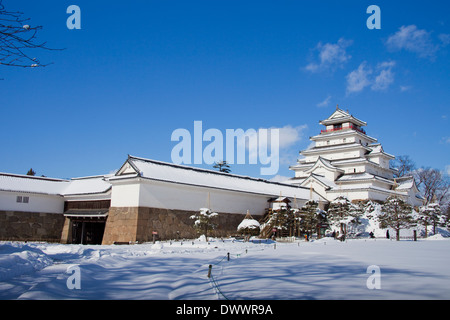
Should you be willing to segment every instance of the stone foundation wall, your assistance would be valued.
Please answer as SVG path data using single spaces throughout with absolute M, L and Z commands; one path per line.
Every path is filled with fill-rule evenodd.
M 14 211 L 0 211 L 0 239 L 5 240 L 11 240 L 30 241 L 35 240 L 56 241 L 60 240 L 65 218 L 64 218 L 63 214 L 51 213 L 22 212 Z
M 102 244 L 112 244 L 116 242 L 136 242 L 136 235 L 138 219 L 138 212 L 139 208 L 135 207 L 111 207 L 109 211 L 108 216 L 106 222 L 104 234 Z
M 193 228 L 194 220 L 189 218 L 197 212 L 192 211 L 174 210 L 156 208 L 138 207 L 133 208 L 129 207 L 110 207 L 109 214 L 106 224 L 103 240 L 103 244 L 111 244 L 119 242 L 145 242 L 152 241 L 153 237 L 152 232 L 155 231 L 158 233 L 157 239 L 162 240 L 182 238 L 195 238 L 199 236 L 196 229 Z M 209 232 L 208 236 L 222 237 L 237 234 L 237 227 L 244 218 L 246 214 L 239 214 L 219 213 L 217 220 L 218 228 Z M 255 219 L 260 219 L 260 216 L 254 216 Z

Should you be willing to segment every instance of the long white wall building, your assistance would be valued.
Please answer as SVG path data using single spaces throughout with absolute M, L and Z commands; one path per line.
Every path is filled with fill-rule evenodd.
M 220 213 L 220 229 L 223 235 L 235 232 L 238 225 L 248 211 L 255 217 L 262 217 L 272 205 L 271 201 L 281 195 L 302 206 L 309 198 L 326 204 L 326 199 L 307 188 L 255 178 L 196 168 L 136 157 L 128 156 L 127 160 L 115 174 L 78 178 L 67 180 L 0 173 L 0 222 L 1 226 L 0 239 L 33 239 L 60 240 L 71 243 L 112 243 L 150 241 L 156 232 L 160 238 L 194 237 L 193 221 L 189 217 L 205 207 Z

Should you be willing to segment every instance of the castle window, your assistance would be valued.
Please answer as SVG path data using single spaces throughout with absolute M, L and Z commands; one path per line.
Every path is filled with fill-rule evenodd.
M 29 197 L 27 196 L 17 196 L 16 198 L 16 202 L 19 203 L 29 203 Z

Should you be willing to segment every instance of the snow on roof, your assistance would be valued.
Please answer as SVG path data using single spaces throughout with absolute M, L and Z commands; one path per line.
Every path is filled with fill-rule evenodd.
M 339 122 L 348 121 L 353 122 L 357 124 L 362 126 L 366 126 L 367 124 L 366 122 L 359 119 L 353 116 L 347 111 L 345 111 L 337 107 L 334 113 L 331 115 L 326 119 L 319 122 L 320 124 L 324 124 L 325 125 Z
M 100 193 L 108 191 L 111 187 L 111 184 L 105 180 L 105 176 L 99 176 L 73 179 L 69 180 L 44 177 L 39 177 L 23 175 L 0 173 L 0 190 L 5 191 L 43 194 L 64 196 L 65 195 L 85 194 Z
M 275 202 L 290 202 L 290 200 L 286 197 L 281 196 L 279 197 L 272 201 Z
M 375 176 L 372 174 L 365 172 L 361 173 L 353 174 L 347 174 L 340 177 L 336 180 L 341 182 L 344 181 L 363 180 L 369 179 L 373 179 Z
M 307 170 L 303 171 L 306 173 L 311 173 L 321 164 L 325 166 L 327 168 L 332 171 L 339 171 L 343 173 L 344 172 L 343 170 L 332 165 L 330 161 L 320 156 L 318 158 L 312 167 Z
M 111 184 L 105 179 L 113 175 L 107 175 L 105 176 L 97 176 L 81 178 L 75 178 L 70 180 L 70 184 L 62 191 L 63 195 L 91 194 L 98 193 L 102 193 L 106 192 L 111 188 Z
M 368 157 L 375 155 L 382 154 L 387 156 L 391 158 L 395 158 L 396 157 L 392 155 L 387 153 L 383 150 L 382 145 L 379 143 L 375 144 L 368 145 L 368 147 L 373 150 L 366 156 L 370 156 Z
M 343 130 L 326 132 L 310 137 L 310 140 L 315 141 L 323 140 L 327 140 L 331 138 L 335 138 L 337 137 L 351 135 L 356 135 L 354 134 L 365 136 L 365 138 L 371 141 L 375 142 L 378 140 L 375 138 L 367 135 L 367 134 L 351 129 L 344 128 L 342 129 Z
M 6 191 L 43 194 L 54 195 L 60 195 L 63 189 L 68 186 L 69 182 L 68 180 L 48 178 L 46 177 L 39 177 L 24 175 L 10 174 L 4 173 L 0 173 L 0 191 Z
M 413 177 L 411 176 L 406 176 L 404 177 L 396 178 L 397 188 L 395 189 L 400 190 L 405 189 L 409 189 L 413 188 L 415 182 Z
M 343 149 L 348 149 L 361 148 L 368 151 L 372 150 L 358 143 L 349 143 L 347 144 L 331 145 L 329 146 L 315 147 L 301 151 L 302 156 L 303 155 L 307 155 L 311 153 L 320 153 L 328 151 L 333 151 Z
M 321 175 L 315 174 L 311 174 L 311 177 L 315 178 L 317 180 L 323 184 L 331 188 L 335 187 L 337 186 L 334 181 L 332 181 L 328 179 Z
M 192 167 L 130 156 L 127 160 L 136 171 L 136 175 L 144 178 L 174 183 L 235 191 L 260 194 L 270 196 L 284 196 L 292 198 L 305 199 L 309 199 L 310 195 L 309 189 L 288 184 L 257 178 L 232 174 L 211 170 Z M 128 174 L 123 176 L 117 175 L 108 180 L 115 181 L 130 177 Z M 326 200 L 316 193 L 313 193 L 314 200 Z

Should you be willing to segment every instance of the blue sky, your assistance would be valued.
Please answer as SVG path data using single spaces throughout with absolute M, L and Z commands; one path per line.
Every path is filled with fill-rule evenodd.
M 194 121 L 203 121 L 203 128 L 234 129 L 282 128 L 280 176 L 291 176 L 288 166 L 295 163 L 299 151 L 309 147 L 309 137 L 318 134 L 322 128 L 318 122 L 331 114 L 337 105 L 368 123 L 366 130 L 369 135 L 378 139 L 386 152 L 396 155 L 409 155 L 419 166 L 429 166 L 448 172 L 450 168 L 450 58 L 450 3 L 443 1 L 375 1 L 135 1 L 122 2 L 102 1 L 2 1 L 9 11 L 20 10 L 30 19 L 29 25 L 43 25 L 38 38 L 54 48 L 66 48 L 62 51 L 33 51 L 42 63 L 52 63 L 44 68 L 23 69 L 0 66 L 0 172 L 26 173 L 31 166 L 40 175 L 65 178 L 107 173 L 121 166 L 128 154 L 170 162 L 172 148 L 177 144 L 170 139 L 174 129 L 183 128 L 193 131 Z M 381 10 L 381 30 L 369 30 L 366 26 L 367 6 L 377 4 Z M 68 30 L 66 8 L 73 3 L 81 8 L 81 30 Z M 259 176 L 260 165 L 233 165 L 233 173 Z

